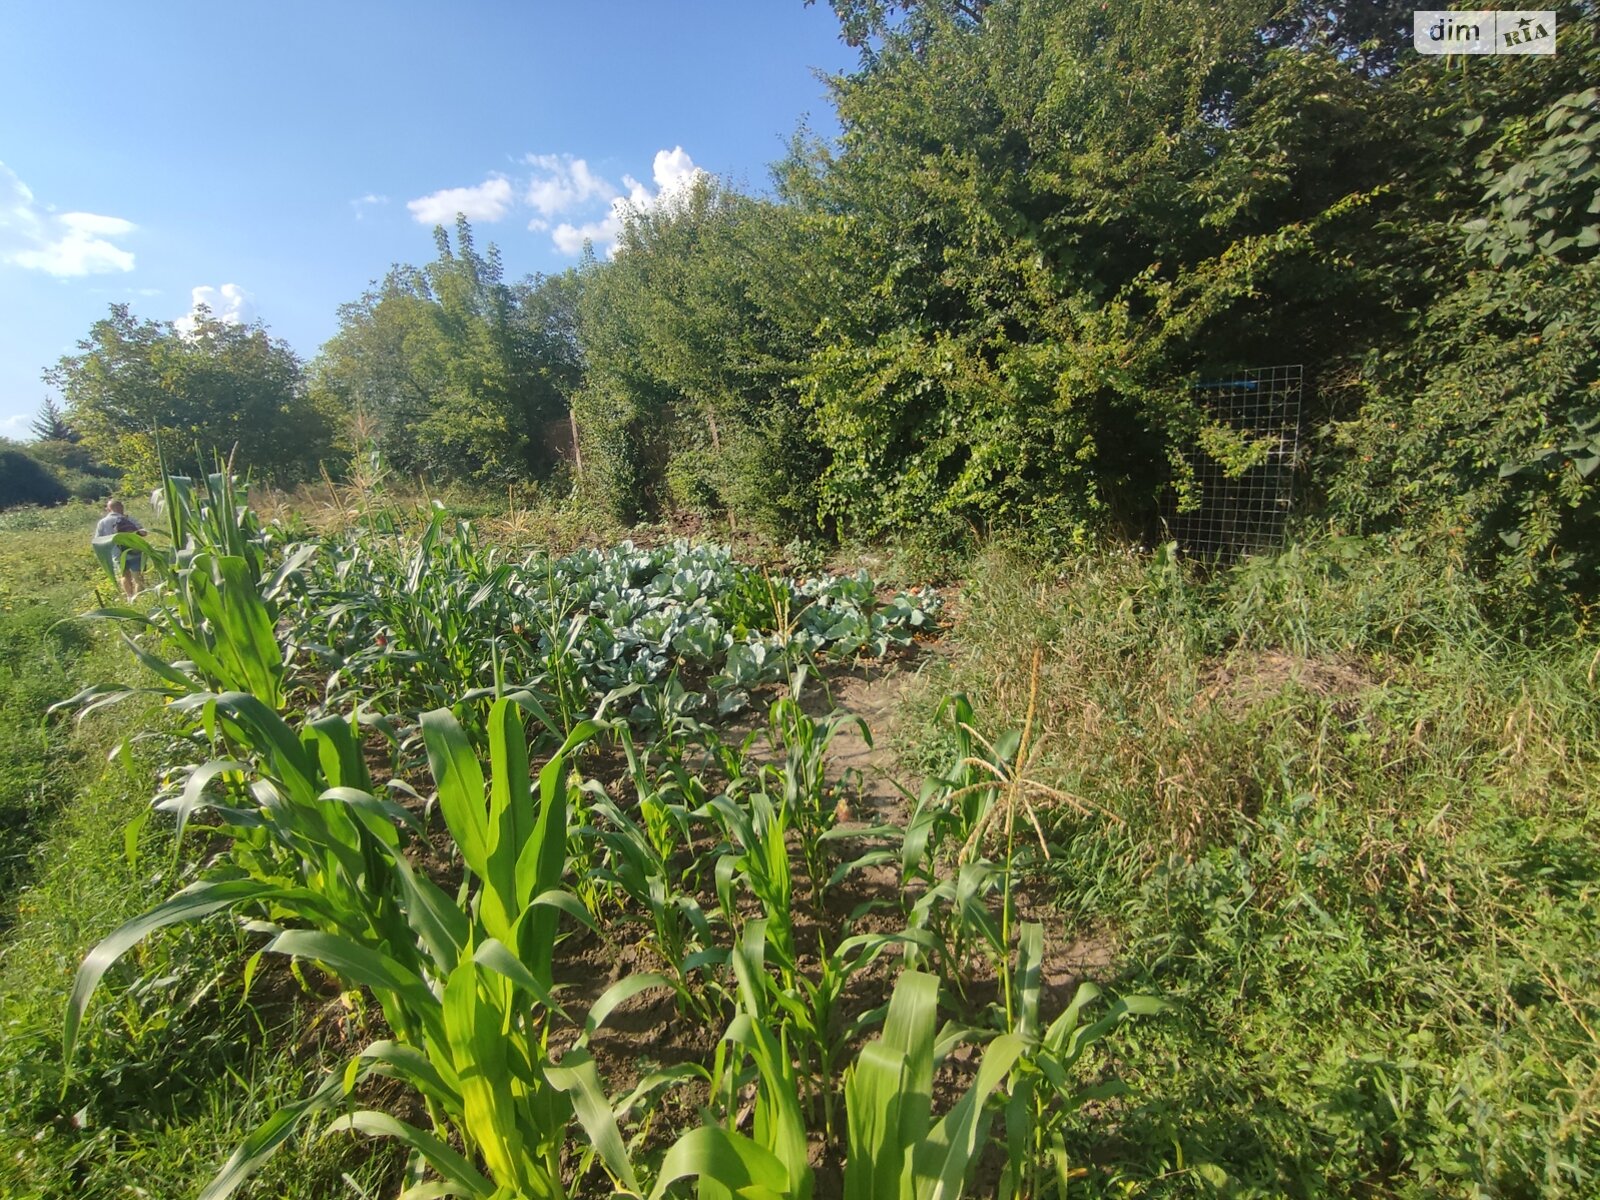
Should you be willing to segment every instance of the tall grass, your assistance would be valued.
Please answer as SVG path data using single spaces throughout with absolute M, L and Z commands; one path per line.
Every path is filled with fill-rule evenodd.
M 1112 939 L 1124 984 L 1158 987 L 1178 1001 L 1182 1019 L 1142 1026 L 1125 1042 L 1122 1070 L 1139 1098 L 1114 1109 L 1119 1144 L 1083 1182 L 1090 1194 L 1314 1196 L 1401 1195 L 1586 1196 L 1600 1188 L 1600 969 L 1590 951 L 1600 868 L 1600 708 L 1594 701 L 1600 640 L 1573 628 L 1497 630 L 1475 582 L 1449 567 L 1373 543 L 1334 538 L 1202 578 L 1166 553 L 1106 552 L 1043 574 L 998 551 L 973 568 L 950 662 L 911 721 L 931 719 L 935 696 L 959 687 L 992 729 L 1019 724 L 1027 706 L 1030 658 L 1040 652 L 1036 777 L 1106 809 L 1115 820 L 1061 803 L 1051 819 L 1055 855 L 1046 867 L 1071 927 Z
M 91 679 L 132 679 L 139 669 L 107 627 L 78 625 L 67 618 L 113 597 L 87 543 L 97 510 L 73 505 L 59 510 L 0 514 L 0 810 L 6 825 L 0 885 L 0 1195 L 29 1200 L 66 1196 L 103 1197 L 192 1195 L 213 1174 L 220 1154 L 317 1069 L 319 1036 L 304 1028 L 304 1011 L 287 1005 L 243 1006 L 237 975 L 241 941 L 233 931 L 213 924 L 149 946 L 129 972 L 117 976 L 84 1028 L 73 1073 L 63 1073 L 61 1003 L 83 952 L 110 929 L 144 909 L 170 886 L 171 838 L 146 818 L 152 779 L 173 765 L 159 705 L 137 699 L 79 722 L 45 712 Z M 297 1160 L 268 1176 L 269 1194 L 302 1200 L 340 1194 L 346 1173 L 361 1186 L 377 1188 L 392 1171 L 395 1160 L 339 1141 L 304 1147 Z M 108 762 L 108 752 L 127 737 L 130 750 Z

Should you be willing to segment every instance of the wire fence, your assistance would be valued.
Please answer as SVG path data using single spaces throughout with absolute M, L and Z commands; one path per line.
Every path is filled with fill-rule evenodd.
M 1180 549 L 1191 556 L 1228 563 L 1244 555 L 1271 551 L 1281 547 L 1293 501 L 1294 476 L 1298 462 L 1303 385 L 1302 364 L 1229 371 L 1218 378 L 1196 384 L 1213 422 L 1254 443 L 1268 442 L 1265 460 L 1238 475 L 1230 474 L 1221 462 L 1195 444 L 1184 450 L 1199 489 L 1198 508 L 1178 513 L 1175 498 L 1168 515 L 1169 528 Z

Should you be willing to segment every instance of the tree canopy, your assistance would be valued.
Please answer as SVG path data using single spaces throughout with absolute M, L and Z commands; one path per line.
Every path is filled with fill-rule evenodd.
M 69 423 L 81 433 L 85 445 L 100 460 L 141 481 L 156 477 L 160 454 L 172 465 L 191 470 L 206 468 L 216 455 L 231 456 L 259 476 L 277 482 L 292 482 L 312 475 L 331 444 L 333 426 L 327 415 L 311 403 L 303 384 L 301 362 L 285 342 L 271 338 L 263 326 L 223 322 L 201 307 L 191 328 L 180 331 L 173 323 L 136 319 L 126 304 L 114 304 L 107 317 L 95 323 L 76 355 L 64 356 L 45 377 L 62 391 Z
M 116 309 L 53 374 L 67 396 L 67 419 L 108 462 L 147 471 L 157 431 L 169 445 L 233 448 L 275 478 L 303 475 L 334 442 L 372 445 L 399 471 L 492 484 L 573 476 L 588 499 L 627 519 L 686 509 L 803 537 L 1008 530 L 1055 549 L 1110 536 L 1165 538 L 1165 520 L 1201 499 L 1197 453 L 1235 471 L 1225 430 L 1195 382 L 1232 367 L 1305 364 L 1311 450 L 1297 494 L 1344 527 L 1430 538 L 1520 588 L 1596 591 L 1600 405 L 1596 400 L 1596 50 L 1593 0 L 1562 7 L 1558 56 L 1440 60 L 1409 52 L 1410 9 L 1390 0 L 1176 0 L 1157 6 L 1082 0 L 831 0 L 859 65 L 829 81 L 843 133 L 829 142 L 799 131 L 763 197 L 708 179 L 630 210 L 610 260 L 513 283 L 462 217 L 425 267 L 398 265 L 350 305 L 302 384 L 297 361 L 262 330 L 204 319 L 192 337 Z
M 340 328 L 312 365 L 313 390 L 323 406 L 354 420 L 396 470 L 495 483 L 548 476 L 570 439 L 564 419 L 580 374 L 576 318 L 577 273 L 507 284 L 497 249 L 478 253 L 468 221 L 458 220 L 454 246 L 444 229 L 436 229 L 437 259 L 422 269 L 397 264 L 371 291 L 339 310 Z
M 788 523 L 864 534 L 972 526 L 1019 531 L 1049 546 L 1105 535 L 1162 536 L 1163 516 L 1199 498 L 1188 455 L 1223 441 L 1192 381 L 1228 367 L 1302 362 L 1308 369 L 1312 450 L 1302 492 L 1350 528 L 1405 529 L 1455 539 L 1462 556 L 1513 581 L 1595 590 L 1594 322 L 1595 187 L 1592 79 L 1600 74 L 1591 4 L 1566 5 L 1557 18 L 1569 35 L 1556 57 L 1441 61 L 1407 52 L 1411 9 L 1396 4 L 1178 0 L 1156 7 L 1083 0 L 834 0 L 845 39 L 862 50 L 859 68 L 830 81 L 844 133 L 832 144 L 800 137 L 776 173 L 779 204 L 708 191 L 698 203 L 634 216 L 614 262 L 597 269 L 583 323 L 596 472 L 643 510 L 683 501 L 675 462 L 716 461 L 688 473 L 723 480 L 696 495 L 736 511 L 742 476 L 757 491 L 771 464 L 716 445 L 737 413 L 792 414 L 803 435 L 783 442 L 806 477 Z

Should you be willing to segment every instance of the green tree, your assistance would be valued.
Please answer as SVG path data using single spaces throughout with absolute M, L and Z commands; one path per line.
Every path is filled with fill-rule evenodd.
M 1338 199 L 1309 193 L 1284 206 L 1292 163 L 1252 175 L 1234 149 L 1244 137 L 1240 96 L 1264 70 L 1258 36 L 1268 5 L 1179 3 L 1154 11 L 1095 3 L 1016 0 L 985 5 L 918 4 L 889 26 L 876 5 L 849 6 L 871 19 L 878 43 L 855 74 L 834 81 L 844 135 L 838 150 L 817 149 L 790 164 L 785 190 L 816 219 L 832 292 L 824 336 L 807 372 L 807 393 L 833 454 L 820 491 L 823 509 L 864 533 L 923 525 L 931 514 L 962 522 L 1025 527 L 1049 542 L 1072 541 L 1114 524 L 1143 532 L 1179 459 L 1173 450 L 1205 420 L 1183 383 L 1208 360 L 1243 352 L 1220 328 L 1282 262 L 1310 251 L 1302 225 Z
M 145 483 L 157 476 L 158 447 L 169 463 L 186 470 L 204 469 L 216 455 L 231 456 L 239 466 L 276 483 L 291 483 L 313 474 L 330 444 L 331 424 L 307 396 L 299 360 L 285 342 L 271 338 L 262 324 L 243 325 L 217 320 L 202 306 L 191 330 L 179 332 L 171 322 L 137 321 L 126 304 L 118 304 L 79 343 L 80 354 L 65 356 L 44 377 L 64 395 L 67 417 L 96 458 Z
M 1478 158 L 1482 205 L 1472 220 L 1452 223 L 1456 242 L 1438 274 L 1452 282 L 1425 311 L 1412 339 L 1367 361 L 1364 377 L 1369 397 L 1356 416 L 1336 428 L 1337 441 L 1349 453 L 1333 493 L 1344 511 L 1377 527 L 1410 530 L 1501 579 L 1511 597 L 1574 591 L 1590 597 L 1600 592 L 1600 201 L 1600 91 L 1590 88 L 1493 124 L 1480 112 L 1463 122 L 1463 137 L 1489 130 L 1493 140 Z
M 1307 364 L 1317 420 L 1347 418 L 1367 400 L 1361 364 L 1374 354 L 1404 353 L 1421 314 L 1449 287 L 1440 257 L 1477 200 L 1458 123 L 1492 93 L 1491 117 L 1537 111 L 1583 74 L 1584 49 L 1538 62 L 1479 60 L 1458 69 L 1402 52 L 1411 14 L 1394 3 L 1175 0 L 1162 6 L 1105 4 L 1095 0 L 834 0 L 847 40 L 863 47 L 860 69 L 832 81 L 844 134 L 836 145 L 801 145 L 783 170 L 783 194 L 804 213 L 815 238 L 813 279 L 823 313 L 804 373 L 805 392 L 830 454 L 818 493 L 823 511 L 867 534 L 944 520 L 1023 529 L 1055 545 L 1112 530 L 1150 536 L 1167 504 L 1197 499 L 1183 449 L 1213 443 L 1211 417 L 1188 382 L 1229 365 Z M 1575 5 L 1562 18 L 1581 29 L 1593 6 Z
M 79 440 L 80 435 L 67 424 L 59 407 L 52 397 L 47 397 L 43 402 L 39 411 L 30 427 L 36 439 L 40 441 L 53 441 L 74 443 Z
M 613 262 L 592 268 L 583 295 L 581 332 L 586 375 L 578 410 L 595 492 L 623 518 L 671 507 L 732 515 L 779 533 L 815 529 L 814 483 L 822 467 L 821 449 L 799 400 L 798 379 L 818 312 L 798 286 L 807 267 L 796 209 L 742 195 L 703 177 L 681 194 L 627 215 Z
M 422 269 L 396 265 L 379 285 L 340 311 L 340 331 L 324 346 L 312 368 L 313 388 L 326 407 L 344 413 L 347 426 L 376 441 L 392 466 L 404 472 L 499 483 L 547 477 L 557 466 L 567 434 L 569 400 L 579 374 L 575 328 L 575 273 L 507 284 L 497 249 L 477 252 L 468 222 L 458 220 L 454 245 L 442 227 L 435 230 L 438 257 Z
M 359 450 L 369 443 L 382 452 L 387 465 L 405 475 L 449 473 L 449 464 L 440 461 L 423 435 L 423 424 L 432 409 L 433 398 L 443 390 L 446 352 L 436 318 L 436 308 L 425 277 L 415 268 L 397 265 L 361 298 L 338 308 L 339 331 L 325 344 L 309 369 L 310 387 L 321 408 L 338 415 L 347 438 Z

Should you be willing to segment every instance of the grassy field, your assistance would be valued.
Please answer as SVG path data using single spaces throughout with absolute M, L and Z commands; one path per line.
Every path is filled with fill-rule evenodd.
M 1352 540 L 1326 540 L 1201 581 L 1167 557 L 1115 554 L 1074 562 L 1049 575 L 998 552 L 975 564 L 949 658 L 904 729 L 913 743 L 927 727 L 933 697 L 964 689 L 994 730 L 1023 721 L 1033 652 L 1042 649 L 1036 776 L 1104 811 L 1082 817 L 1056 805 L 1057 851 L 1045 869 L 1068 927 L 1106 940 L 1122 986 L 1157 990 L 1178 1003 L 1171 1019 L 1129 1027 L 1114 1065 L 1131 1090 L 1082 1129 L 1088 1195 L 1583 1197 L 1600 1190 L 1600 965 L 1592 951 L 1600 873 L 1600 706 L 1594 704 L 1600 640 L 1577 632 L 1507 636 L 1479 616 L 1486 597 L 1462 572 Z
M 1026 803 L 1011 848 L 1048 944 L 1075 946 L 1088 973 L 1114 993 L 1159 995 L 1171 1004 L 1087 1052 L 1078 1080 L 1122 1083 L 1059 1120 L 1072 1195 L 1190 1197 L 1588 1197 L 1600 1186 L 1600 969 L 1591 948 L 1600 883 L 1595 801 L 1600 789 L 1600 640 L 1577 626 L 1502 631 L 1484 616 L 1494 599 L 1462 571 L 1363 540 L 1325 538 L 1206 577 L 1164 552 L 1109 551 L 1048 567 L 995 547 L 974 558 L 946 594 L 948 627 L 887 737 L 906 778 L 949 767 L 951 692 L 971 700 L 973 730 L 999 749 L 1010 804 Z M 63 1002 L 81 955 L 110 929 L 226 860 L 201 839 L 175 858 L 167 819 L 148 820 L 151 791 L 197 752 L 158 702 L 138 695 L 77 725 L 41 713 L 92 680 L 145 681 L 108 624 L 61 621 L 111 595 L 84 544 L 90 509 L 0 516 L 0 788 L 6 893 L 0 949 L 0 1194 L 19 1197 L 195 1195 L 248 1130 L 350 1053 L 350 1037 L 383 1032 L 374 1008 L 315 981 L 247 990 L 240 968 L 258 941 L 219 917 L 150 939 L 132 953 L 94 1004 L 70 1075 L 61 1064 Z M 465 633 L 428 617 L 470 604 L 490 629 L 532 617 L 487 613 L 479 578 L 506 579 L 494 556 L 442 541 L 426 569 L 391 565 L 383 538 L 337 543 L 363 570 L 411 572 L 415 603 L 397 593 L 346 613 L 347 673 L 395 696 L 430 687 L 398 642 L 414 617 L 440 665 Z M 261 1170 L 243 1196 L 393 1196 L 400 1158 L 392 1143 L 311 1137 Z M 681 894 L 736 930 L 746 921 L 720 888 L 762 884 L 748 852 L 716 887 Z M 582 537 L 508 512 L 494 534 L 520 542 Z M 561 678 L 612 669 L 616 651 L 584 642 Z M 725 1012 L 732 993 L 682 988 L 678 1002 Z M 652 805 L 669 794 L 665 764 L 635 778 Z M 830 637 L 872 639 L 840 616 L 815 625 Z M 286 620 L 316 623 L 327 608 L 309 594 Z M 812 866 L 795 908 L 821 914 Z M 978 1164 L 980 1188 L 997 1186 L 997 1150 Z M 890 551 L 880 559 L 911 582 L 914 560 Z M 581 891 L 596 913 L 618 902 L 615 891 Z M 729 613 L 767 602 L 738 584 Z M 467 657 L 445 685 L 460 690 L 477 669 Z M 850 1062 L 866 1032 L 827 1051 Z M 770 951 L 791 990 L 800 966 Z
M 61 1197 L 179 1197 L 197 1194 L 235 1141 L 321 1068 L 316 1032 L 296 1010 L 244 1005 L 237 981 L 238 935 L 219 923 L 150 945 L 93 1016 L 71 1076 L 64 1072 L 61 1041 L 63 1003 L 78 963 L 95 941 L 164 894 L 174 883 L 170 835 L 147 820 L 152 781 L 172 760 L 158 704 L 132 700 L 77 725 L 68 718 L 45 719 L 45 709 L 91 682 L 131 676 L 126 651 L 109 628 L 66 619 L 116 597 L 86 543 L 99 509 L 77 505 L 0 514 L 0 803 L 4 853 L 0 910 L 0 1195 L 26 1200 Z M 315 1147 L 262 1178 L 261 1195 L 305 1198 L 358 1194 L 341 1181 L 347 1172 L 358 1185 L 381 1176 L 388 1164 L 338 1142 Z M 127 738 L 128 754 L 107 755 Z

